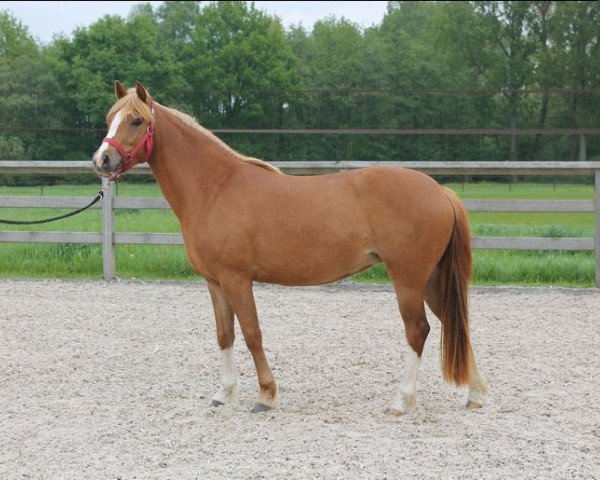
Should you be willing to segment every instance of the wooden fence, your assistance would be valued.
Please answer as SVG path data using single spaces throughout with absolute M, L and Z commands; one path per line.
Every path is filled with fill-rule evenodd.
M 471 211 L 550 212 L 593 212 L 595 216 L 595 238 L 473 237 L 473 247 L 483 249 L 550 250 L 572 250 L 595 251 L 595 286 L 600 289 L 600 162 L 388 162 L 376 161 L 307 162 L 272 162 L 288 174 L 309 175 L 337 172 L 377 165 L 412 168 L 431 175 L 456 176 L 496 175 L 593 176 L 595 180 L 595 197 L 594 201 L 566 200 L 464 200 L 466 208 Z M 103 201 L 95 207 L 103 210 L 102 232 L 56 232 L 0 231 L 0 242 L 51 243 L 79 243 L 102 244 L 103 252 L 103 277 L 108 280 L 116 277 L 114 248 L 120 244 L 183 244 L 182 234 L 152 233 L 126 233 L 114 232 L 114 211 L 120 209 L 170 209 L 165 200 L 156 198 L 130 198 L 116 197 L 112 186 L 106 193 Z M 53 161 L 0 161 L 0 174 L 91 174 L 91 162 Z M 78 208 L 90 200 L 79 197 L 42 197 L 0 196 L 0 208 Z M 151 175 L 150 169 L 146 165 L 135 167 L 129 174 Z

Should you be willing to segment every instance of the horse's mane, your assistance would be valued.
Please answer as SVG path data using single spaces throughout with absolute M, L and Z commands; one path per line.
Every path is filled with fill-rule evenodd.
M 281 174 L 280 169 L 262 160 L 242 155 L 234 150 L 211 132 L 200 125 L 195 118 L 189 115 L 172 108 L 167 107 L 154 101 L 154 105 L 158 105 L 163 109 L 167 111 L 185 124 L 191 127 L 210 140 L 217 143 L 223 148 L 228 151 L 236 158 L 250 164 Z M 124 109 L 124 114 L 139 114 L 146 121 L 152 121 L 152 113 L 148 105 L 139 98 L 135 92 L 135 88 L 130 88 L 128 93 L 116 102 L 107 114 L 107 120 L 118 111 Z
M 172 108 L 166 107 L 155 102 L 170 113 L 176 117 L 185 124 L 197 130 L 198 132 L 212 141 L 217 143 L 222 147 L 227 150 L 237 158 L 243 161 L 260 167 L 281 174 L 280 169 L 260 159 L 245 156 L 238 153 L 211 132 L 200 125 L 195 118 L 187 114 Z

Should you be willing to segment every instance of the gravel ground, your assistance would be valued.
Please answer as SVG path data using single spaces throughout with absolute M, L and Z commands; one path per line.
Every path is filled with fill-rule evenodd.
M 489 380 L 490 392 L 483 410 L 465 410 L 466 391 L 442 383 L 439 362 L 439 326 L 430 313 L 433 328 L 424 353 L 416 411 L 393 421 L 383 413 L 388 402 L 393 398 L 402 374 L 403 329 L 390 287 L 343 284 L 314 288 L 291 288 L 257 285 L 255 291 L 267 354 L 280 387 L 280 408 L 265 414 L 250 414 L 257 390 L 253 364 L 237 328 L 236 356 L 241 375 L 240 404 L 210 409 L 210 399 L 219 388 L 221 369 L 209 297 L 202 283 L 169 283 L 0 280 L 0 479 L 243 479 L 552 478 L 600 478 L 599 342 L 600 338 L 600 291 L 547 289 L 474 289 L 471 296 L 473 342 L 481 370 Z

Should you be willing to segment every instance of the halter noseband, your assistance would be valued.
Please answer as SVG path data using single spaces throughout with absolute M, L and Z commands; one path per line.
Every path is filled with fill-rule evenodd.
M 119 168 L 118 173 L 112 175 L 108 180 L 115 180 L 127 171 L 134 166 L 133 160 L 144 146 L 145 150 L 145 155 L 139 163 L 143 163 L 147 162 L 152 152 L 154 144 L 153 135 L 155 130 L 152 123 L 148 125 L 148 126 L 144 134 L 133 149 L 128 153 L 121 144 L 112 138 L 106 137 L 103 140 L 117 149 L 117 150 L 122 157 L 122 161 Z M 148 106 L 152 113 L 153 107 L 153 103 L 150 99 Z

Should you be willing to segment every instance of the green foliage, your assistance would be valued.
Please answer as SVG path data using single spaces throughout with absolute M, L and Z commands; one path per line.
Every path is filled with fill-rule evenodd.
M 55 73 L 63 88 L 71 93 L 76 107 L 82 120 L 91 127 L 102 127 L 108 108 L 114 103 L 113 84 L 115 79 L 120 79 L 129 85 L 142 78 L 149 86 L 159 85 L 164 89 L 181 88 L 184 84 L 179 65 L 174 61 L 174 53 L 167 49 L 162 48 L 161 39 L 154 14 L 146 9 L 140 9 L 126 20 L 116 16 L 105 16 L 89 27 L 76 29 L 71 40 L 57 40 L 48 53 L 52 59 Z
M 0 158 L 8 160 L 16 160 L 24 157 L 25 151 L 23 145 L 23 143 L 19 137 L 0 136 Z
M 522 1 L 390 2 L 381 24 L 364 29 L 343 18 L 328 17 L 317 21 L 311 31 L 297 25 L 285 30 L 278 18 L 268 15 L 252 2 L 193 2 L 171 1 L 154 8 L 149 3 L 135 6 L 128 17 L 106 16 L 87 27 L 76 29 L 70 37 L 58 37 L 47 47 L 39 47 L 22 24 L 8 13 L 0 12 L 0 139 L 0 157 L 31 159 L 88 159 L 104 133 L 104 115 L 114 100 L 112 91 L 115 78 L 129 85 L 140 79 L 161 102 L 196 116 L 207 128 L 402 129 L 453 128 L 565 128 L 596 127 L 600 122 L 600 95 L 585 91 L 600 85 L 600 54 L 598 44 L 599 2 Z M 549 136 L 343 135 L 297 135 L 223 134 L 221 138 L 243 153 L 271 160 L 531 160 L 600 159 L 600 135 Z M 569 89 L 566 93 L 524 92 L 524 89 Z
M 47 59 L 38 47 L 26 28 L 17 20 L 5 12 L 0 12 L 0 117 L 2 121 L 0 135 L 0 159 L 41 159 L 44 155 L 65 154 L 63 150 L 53 142 L 38 138 L 35 130 L 44 127 L 51 127 L 57 125 L 54 115 L 55 104 L 52 98 L 35 93 L 54 86 L 53 77 Z
M 35 55 L 38 49 L 34 41 L 30 35 L 27 28 L 10 14 L 8 12 L 0 11 L 0 57 L 4 61 L 16 60 L 23 56 Z
M 253 3 L 237 2 L 217 2 L 206 5 L 196 16 L 189 43 L 184 51 L 187 57 L 185 65 L 186 76 L 191 88 L 201 91 L 189 100 L 194 114 L 204 123 L 212 127 L 247 128 L 276 128 L 282 126 L 284 111 L 283 105 L 291 101 L 290 91 L 298 88 L 296 65 L 297 60 L 292 51 L 280 22 L 255 8 Z M 276 146 L 271 141 L 258 143 L 239 136 L 226 140 L 235 148 L 247 154 L 270 159 L 275 157 Z

